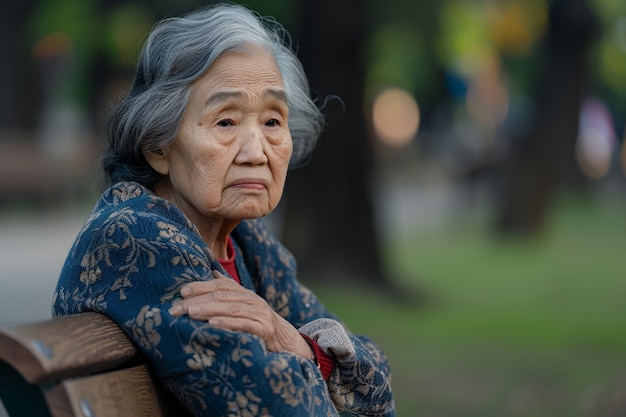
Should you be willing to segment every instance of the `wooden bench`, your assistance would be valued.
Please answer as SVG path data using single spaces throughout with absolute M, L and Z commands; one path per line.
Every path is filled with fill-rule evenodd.
M 132 417 L 178 417 L 190 415 L 178 401 L 160 384 L 146 359 L 118 326 L 104 315 L 89 312 L 40 322 L 0 327 L 0 397 L 9 416 L 48 417 L 111 417 L 115 416 Z

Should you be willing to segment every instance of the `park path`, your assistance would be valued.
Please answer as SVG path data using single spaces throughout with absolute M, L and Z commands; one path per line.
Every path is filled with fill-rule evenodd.
M 0 217 L 0 264 L 2 268 L 0 275 L 0 324 L 22 322 L 49 318 L 52 293 L 63 262 L 75 237 L 87 215 L 87 211 L 74 208 L 70 210 L 55 210 L 27 215 L 13 213 L 5 214 Z

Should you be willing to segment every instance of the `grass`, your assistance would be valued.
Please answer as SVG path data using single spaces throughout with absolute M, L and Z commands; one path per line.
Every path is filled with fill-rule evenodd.
M 559 198 L 550 214 L 545 232 L 532 239 L 495 238 L 481 222 L 454 221 L 454 227 L 426 231 L 418 230 L 391 238 L 386 247 L 386 258 L 393 276 L 403 277 L 397 283 L 426 293 L 430 302 L 424 305 L 408 305 L 363 289 L 335 287 L 314 288 L 330 309 L 338 313 L 353 331 L 371 336 L 384 348 L 392 367 L 394 388 L 399 416 L 568 416 L 626 416 L 626 243 L 626 203 L 611 198 L 593 199 L 578 195 L 566 195 Z

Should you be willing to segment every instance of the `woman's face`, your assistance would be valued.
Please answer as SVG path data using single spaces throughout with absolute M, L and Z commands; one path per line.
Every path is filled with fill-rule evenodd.
M 254 50 L 250 53 L 230 52 L 217 59 L 205 75 L 192 85 L 190 98 L 177 136 L 173 144 L 160 155 L 151 154 L 149 161 L 155 169 L 169 178 L 169 184 L 156 190 L 158 194 L 173 202 L 196 224 L 211 218 L 240 220 L 264 216 L 273 210 L 280 200 L 292 151 L 292 140 L 288 127 L 288 109 L 282 77 L 272 56 L 264 51 Z

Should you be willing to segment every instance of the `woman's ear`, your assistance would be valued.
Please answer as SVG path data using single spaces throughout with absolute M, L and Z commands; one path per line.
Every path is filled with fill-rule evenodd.
M 152 168 L 157 172 L 163 175 L 169 175 L 169 155 L 167 150 L 158 149 L 153 151 L 143 151 L 144 156 Z

